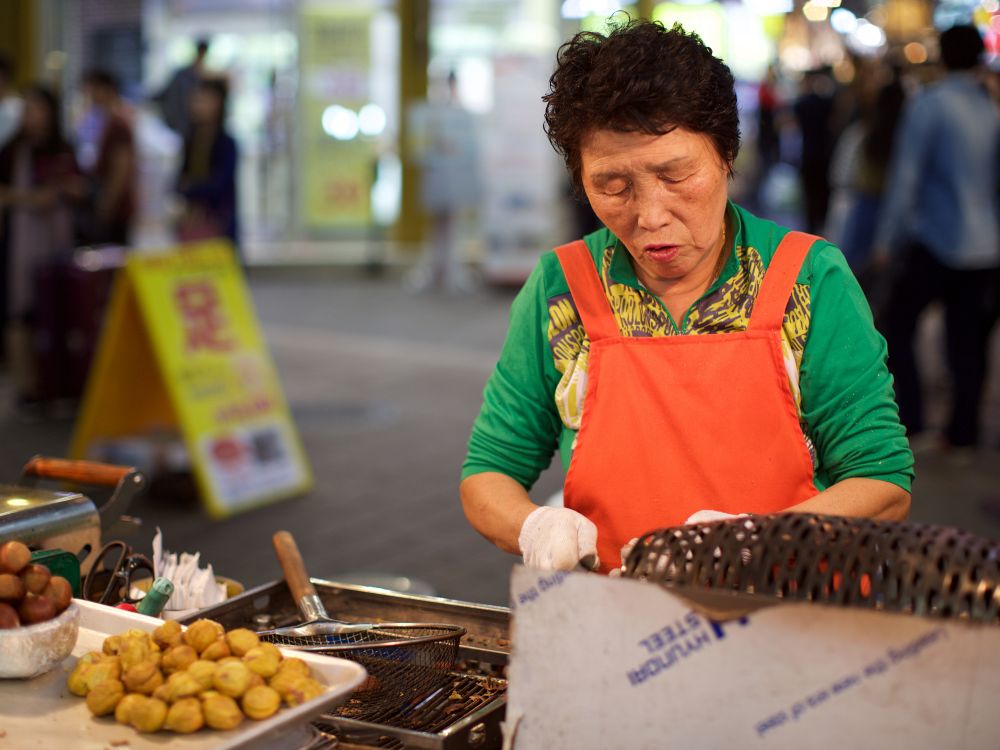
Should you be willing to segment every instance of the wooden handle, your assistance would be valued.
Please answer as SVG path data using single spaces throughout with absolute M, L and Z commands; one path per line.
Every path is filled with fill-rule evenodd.
M 294 600 L 298 602 L 307 596 L 317 596 L 317 591 L 311 582 L 295 540 L 290 532 L 282 530 L 275 533 L 272 539 L 275 551 L 284 573 L 286 581 Z
M 86 485 L 115 487 L 125 477 L 135 470 L 131 467 L 124 467 L 88 461 L 35 457 L 26 464 L 23 471 L 25 475 L 72 482 Z

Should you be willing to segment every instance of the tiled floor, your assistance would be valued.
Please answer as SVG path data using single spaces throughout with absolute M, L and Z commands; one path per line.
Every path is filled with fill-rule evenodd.
M 221 573 L 252 585 L 281 576 L 270 542 L 271 533 L 282 528 L 294 532 L 312 575 L 333 578 L 350 573 L 407 575 L 428 582 L 440 595 L 483 602 L 506 603 L 506 580 L 514 558 L 496 550 L 467 526 L 457 496 L 458 474 L 469 429 L 478 409 L 482 386 L 492 368 L 504 336 L 512 293 L 492 291 L 469 297 L 413 296 L 400 292 L 394 279 L 375 280 L 343 274 L 261 277 L 251 283 L 256 305 L 316 476 L 316 488 L 309 496 L 254 510 L 221 522 L 209 520 L 197 505 L 180 498 L 143 499 L 132 510 L 145 524 L 131 539 L 139 548 L 146 548 L 156 526 L 162 527 L 168 549 L 197 551 Z M 1000 454 L 994 449 L 974 458 L 971 465 L 959 465 L 942 456 L 920 456 L 912 516 L 915 521 L 958 525 L 990 538 L 1000 538 Z M 0 451 L 0 477 L 14 479 L 22 462 L 33 453 L 65 454 L 72 421 L 23 424 L 8 414 L 0 414 L 8 438 Z M 536 499 L 543 499 L 560 487 L 561 471 L 550 469 L 535 488 Z M 1000 415 L 1000 388 L 990 390 L 991 415 Z M 936 341 L 933 324 L 925 333 L 929 346 Z

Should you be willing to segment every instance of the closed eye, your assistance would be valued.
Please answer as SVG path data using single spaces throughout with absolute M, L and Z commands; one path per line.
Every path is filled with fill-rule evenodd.
M 677 184 L 682 182 L 686 180 L 691 175 L 680 176 L 682 177 L 670 176 L 661 174 L 659 177 L 660 180 L 669 184 Z
M 602 192 L 609 196 L 621 196 L 627 193 L 631 188 L 631 184 L 626 182 L 621 184 L 617 183 L 612 184 L 605 187 Z

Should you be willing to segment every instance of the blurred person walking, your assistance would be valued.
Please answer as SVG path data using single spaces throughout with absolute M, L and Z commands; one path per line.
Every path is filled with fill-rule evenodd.
M 184 242 L 220 237 L 229 238 L 238 252 L 239 246 L 236 175 L 238 160 L 238 148 L 235 140 L 225 129 L 227 109 L 228 85 L 223 79 L 205 79 L 198 83 L 191 100 L 191 130 L 184 144 L 182 165 L 177 180 L 177 191 L 185 203 L 177 228 L 178 238 Z
M 831 181 L 843 191 L 845 207 L 842 225 L 836 228 L 828 227 L 827 237 L 839 245 L 852 269 L 859 278 L 867 276 L 887 179 L 890 160 L 906 98 L 898 68 L 892 68 L 890 80 L 879 89 L 872 104 L 864 108 L 861 118 L 851 125 L 840 137 L 831 165 Z
M 191 114 L 191 99 L 205 75 L 205 62 L 210 44 L 207 39 L 200 39 L 196 43 L 194 60 L 187 66 L 177 70 L 162 91 L 153 98 L 159 104 L 164 121 L 172 130 L 182 137 L 186 137 L 193 124 Z
M 940 37 L 940 56 L 946 72 L 943 79 L 920 92 L 906 109 L 892 158 L 883 212 L 876 236 L 876 266 L 889 267 L 895 275 L 889 294 L 885 330 L 901 419 L 911 437 L 925 430 L 921 385 L 914 354 L 914 335 L 921 312 L 933 301 L 944 303 L 947 364 L 952 378 L 952 406 L 944 437 L 946 447 L 973 448 L 979 443 L 979 408 L 987 370 L 987 343 L 998 312 L 997 298 L 1000 287 L 1000 231 L 998 220 L 998 164 L 1000 144 L 1000 116 L 976 71 L 985 45 L 975 27 L 962 25 L 945 30 Z
M 836 84 L 827 69 L 814 69 L 806 72 L 801 84 L 800 93 L 793 106 L 793 110 L 801 135 L 800 177 L 805 205 L 805 220 L 807 231 L 811 233 L 820 233 L 824 228 L 831 192 L 829 170 L 835 143 L 835 136 L 832 126 L 836 89 Z
M 772 168 L 780 161 L 781 151 L 780 125 L 783 105 L 778 87 L 778 72 L 776 63 L 771 63 L 768 67 L 765 77 L 760 83 L 758 89 L 757 134 L 756 146 L 758 161 L 753 197 L 758 208 L 763 205 L 761 191 Z
M 33 86 L 26 91 L 22 126 L 13 140 L 0 151 L 0 204 L 5 245 L 6 339 L 7 354 L 19 404 L 29 405 L 37 401 L 39 381 L 33 336 L 34 325 L 40 301 L 35 294 L 37 273 L 61 254 L 73 249 L 73 204 L 83 198 L 85 189 L 71 146 L 64 137 L 60 122 L 60 107 L 56 95 L 43 86 Z
M 422 170 L 422 198 L 424 210 L 431 222 L 430 242 L 423 258 L 407 282 L 415 292 L 437 287 L 453 292 L 471 292 L 473 285 L 461 263 L 458 241 L 458 221 L 463 213 L 478 208 L 481 197 L 477 161 L 476 127 L 472 115 L 460 106 L 457 94 L 457 77 L 452 70 L 446 79 L 446 91 L 434 101 L 430 101 L 415 108 L 411 115 L 411 127 L 414 149 Z
M 6 144 L 17 132 L 20 126 L 23 109 L 23 100 L 18 96 L 14 87 L 14 67 L 9 58 L 0 53 L 0 147 Z
M 131 118 L 120 95 L 119 81 L 107 71 L 95 70 L 85 76 L 84 83 L 101 126 L 96 139 L 97 147 L 93 165 L 88 171 L 90 187 L 90 199 L 88 205 L 89 221 L 82 222 L 81 239 L 89 244 L 128 244 L 131 224 L 136 206 L 136 147 Z

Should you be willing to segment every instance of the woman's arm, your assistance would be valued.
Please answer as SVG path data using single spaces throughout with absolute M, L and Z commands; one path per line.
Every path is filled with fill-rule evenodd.
M 461 493 L 464 511 L 472 526 L 498 547 L 507 552 L 522 555 L 525 565 L 544 570 L 571 570 L 582 564 L 593 567 L 599 564 L 597 553 L 597 528 L 592 522 L 572 509 L 533 505 L 525 489 L 515 480 L 501 473 L 487 472 L 467 477 L 461 484 Z
M 794 506 L 794 510 L 889 519 L 905 519 L 909 506 L 909 492 L 913 476 L 913 459 L 896 407 L 891 376 L 886 365 L 886 344 L 875 328 L 865 297 L 841 253 L 831 246 L 819 246 L 809 253 L 811 319 L 800 370 L 802 417 L 818 455 L 817 484 L 826 489 L 807 502 Z
M 855 477 L 845 479 L 832 485 L 812 498 L 786 509 L 782 512 L 812 513 L 869 518 L 881 520 L 907 520 L 911 501 L 911 494 L 892 483 L 880 480 Z
M 464 513 L 475 530 L 505 552 L 520 554 L 518 538 L 525 519 L 538 507 L 530 499 L 527 492 L 520 483 L 508 476 L 495 472 L 486 472 L 467 477 L 460 483 L 460 492 Z

